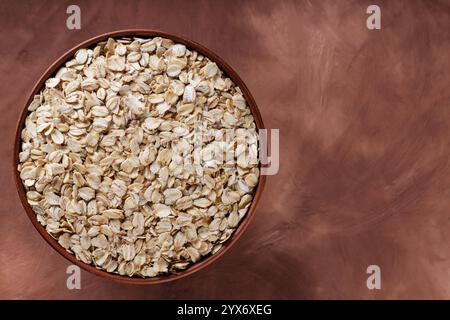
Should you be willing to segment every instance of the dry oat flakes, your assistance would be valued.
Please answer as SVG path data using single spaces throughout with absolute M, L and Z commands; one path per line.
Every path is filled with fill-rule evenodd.
M 45 82 L 45 86 L 28 107 L 29 112 L 21 135 L 22 143 L 18 167 L 28 201 L 47 232 L 78 259 L 111 273 L 130 276 L 149 277 L 183 270 L 203 257 L 216 252 L 231 235 L 249 208 L 259 178 L 256 126 L 250 110 L 239 88 L 208 58 L 169 39 L 156 37 L 151 39 L 133 38 L 108 39 L 92 48 L 78 50 L 70 61 Z

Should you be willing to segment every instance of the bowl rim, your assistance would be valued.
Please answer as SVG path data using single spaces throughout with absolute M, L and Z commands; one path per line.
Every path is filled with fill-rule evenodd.
M 121 29 L 96 35 L 74 46 L 61 55 L 46 69 L 36 82 L 28 96 L 25 104 L 22 108 L 16 127 L 13 162 L 14 179 L 21 203 L 34 227 L 52 248 L 72 263 L 89 272 L 103 278 L 125 284 L 144 285 L 166 283 L 186 277 L 203 269 L 221 257 L 231 248 L 244 232 L 255 215 L 257 206 L 260 200 L 266 181 L 266 176 L 260 174 L 252 203 L 244 218 L 228 240 L 223 243 L 221 249 L 214 254 L 210 254 L 190 266 L 186 269 L 175 273 L 148 278 L 113 274 L 76 259 L 75 255 L 68 252 L 54 239 L 36 219 L 36 215 L 26 199 L 26 192 L 17 169 L 19 162 L 19 155 L 21 143 L 21 134 L 28 111 L 28 107 L 34 97 L 43 87 L 46 80 L 50 77 L 72 57 L 77 50 L 90 47 L 96 43 L 106 40 L 110 37 L 114 38 L 121 37 L 164 37 L 185 45 L 214 61 L 241 90 L 250 108 L 258 130 L 265 128 L 259 110 L 253 97 L 244 82 L 232 67 L 215 53 L 202 45 L 183 36 L 152 29 Z

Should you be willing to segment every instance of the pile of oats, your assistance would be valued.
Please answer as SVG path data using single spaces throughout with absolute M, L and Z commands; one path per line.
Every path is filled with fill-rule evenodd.
M 81 261 L 112 273 L 129 276 L 150 277 L 182 270 L 206 256 L 217 252 L 234 231 L 250 206 L 259 175 L 257 151 L 258 146 L 255 122 L 240 89 L 208 58 L 169 39 L 156 37 L 151 39 L 133 38 L 110 39 L 99 43 L 92 49 L 81 49 L 51 78 L 46 81 L 45 86 L 28 107 L 29 112 L 21 136 L 22 142 L 18 168 L 28 200 L 39 221 L 59 244 Z

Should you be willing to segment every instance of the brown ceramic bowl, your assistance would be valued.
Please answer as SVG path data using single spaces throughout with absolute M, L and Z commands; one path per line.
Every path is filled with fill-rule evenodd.
M 50 77 L 68 60 L 69 60 L 78 49 L 89 47 L 110 37 L 136 36 L 149 37 L 159 36 L 172 39 L 176 42 L 181 43 L 208 57 L 213 61 L 240 87 L 245 98 L 252 112 L 258 129 L 264 128 L 262 119 L 256 104 L 250 92 L 244 83 L 238 75 L 226 62 L 213 52 L 199 44 L 183 37 L 159 31 L 137 29 L 130 29 L 111 32 L 99 35 L 91 38 L 79 44 L 65 53 L 50 66 L 39 79 L 30 93 L 25 106 L 23 106 L 16 130 L 14 152 L 14 158 L 13 169 L 15 173 L 15 180 L 19 196 L 22 204 L 27 214 L 34 226 L 44 239 L 58 252 L 72 263 L 92 273 L 107 279 L 129 284 L 158 284 L 182 278 L 194 273 L 204 268 L 219 258 L 233 245 L 246 229 L 255 214 L 256 208 L 261 196 L 265 183 L 265 176 L 261 175 L 259 181 L 251 207 L 233 235 L 226 241 L 221 249 L 214 254 L 205 257 L 185 270 L 176 273 L 150 278 L 131 277 L 114 274 L 98 269 L 94 266 L 81 262 L 59 245 L 57 241 L 48 234 L 45 229 L 37 220 L 34 212 L 26 199 L 26 193 L 18 172 L 17 167 L 19 161 L 18 156 L 20 151 L 21 141 L 21 131 L 24 126 L 25 119 L 28 113 L 27 108 L 33 99 L 34 95 L 41 90 L 46 80 Z

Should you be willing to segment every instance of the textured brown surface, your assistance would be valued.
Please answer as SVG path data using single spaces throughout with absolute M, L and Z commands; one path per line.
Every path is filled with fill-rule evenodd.
M 148 299 L 211 298 L 450 298 L 450 60 L 450 1 L 134 1 L 124 2 L 76 1 L 82 9 L 82 30 L 70 31 L 65 28 L 66 7 L 74 2 L 15 1 L 3 0 L 0 4 L 0 128 L 2 136 L 0 167 L 0 298 L 98 298 L 144 298 Z M 62 53 L 79 42 L 99 33 L 122 28 L 152 28 L 180 34 L 207 46 L 227 61 L 241 76 L 254 95 L 267 128 L 280 128 L 281 161 L 279 174 L 269 178 L 257 215 L 245 234 L 226 255 L 203 271 L 173 283 L 147 287 L 122 286 L 82 271 L 82 290 L 67 291 L 65 269 L 69 263 L 47 245 L 32 226 L 20 204 L 14 185 L 11 169 L 14 126 L 29 91 L 42 72 Z M 382 9 L 382 31 L 369 31 L 365 26 L 367 5 L 377 3 Z M 382 268 L 382 290 L 376 292 L 366 289 L 366 267 L 376 263 Z

